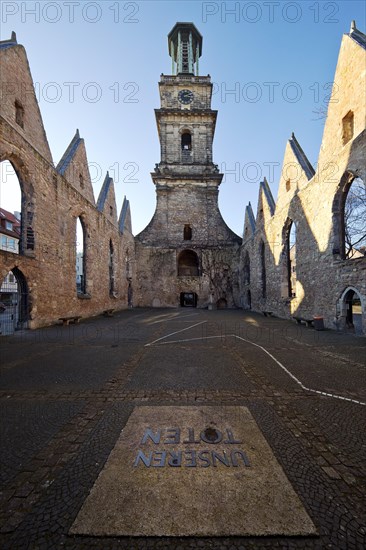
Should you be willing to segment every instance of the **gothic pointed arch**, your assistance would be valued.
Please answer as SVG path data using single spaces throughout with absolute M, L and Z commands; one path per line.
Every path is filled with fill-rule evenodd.
M 6 209 L 6 201 L 3 200 L 4 194 L 3 189 L 1 193 L 2 199 L 2 207 L 10 214 L 12 219 L 8 220 L 16 229 L 15 233 L 19 233 L 12 236 L 17 240 L 16 249 L 13 251 L 23 255 L 33 255 L 35 248 L 35 234 L 34 225 L 35 221 L 34 214 L 34 191 L 33 186 L 30 182 L 29 174 L 23 161 L 15 155 L 12 154 L 8 155 L 2 155 L 0 161 L 0 168 L 1 188 L 10 186 L 18 189 L 19 198 L 17 201 L 17 209 L 10 207 Z
M 78 296 L 83 298 L 87 293 L 87 237 L 86 224 L 84 215 L 80 214 L 75 221 L 75 243 L 76 251 L 75 249 L 76 259 L 76 288 Z
M 243 279 L 244 285 L 249 285 L 250 283 L 251 274 L 250 271 L 250 258 L 248 250 L 246 250 L 245 253 L 244 258 L 243 275 Z
M 282 253 L 282 288 L 281 293 L 283 298 L 292 298 L 296 296 L 296 243 L 297 225 L 295 221 L 289 217 L 288 217 L 283 227 L 282 236 L 282 242 L 283 246 Z
M 266 247 L 265 243 L 263 239 L 261 239 L 259 247 L 260 261 L 260 284 L 261 296 L 264 300 L 265 299 L 267 294 L 267 286 L 266 263 Z
M 333 199 L 332 210 L 332 224 L 333 236 L 332 234 L 333 244 L 332 251 L 333 255 L 343 258 L 345 257 L 344 248 L 344 241 L 343 237 L 344 233 L 344 221 L 342 213 L 344 209 L 345 199 L 352 182 L 355 179 L 356 175 L 350 171 L 346 171 L 342 176 Z
M 341 178 L 334 197 L 332 207 L 332 254 L 342 259 L 354 259 L 366 257 L 366 184 L 364 180 L 351 171 L 347 170 Z
M 115 287 L 115 262 L 114 255 L 115 253 L 113 243 L 111 238 L 109 241 L 109 261 L 108 265 L 109 269 L 109 293 L 111 297 L 115 297 L 116 288 Z

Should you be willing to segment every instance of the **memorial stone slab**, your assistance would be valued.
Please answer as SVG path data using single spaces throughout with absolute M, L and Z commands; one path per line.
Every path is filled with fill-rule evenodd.
M 248 409 L 240 406 L 215 407 L 205 406 L 200 407 L 140 406 L 135 408 L 90 493 L 83 505 L 70 531 L 71 534 L 85 534 L 97 536 L 165 536 L 290 535 L 316 535 L 315 527 Z

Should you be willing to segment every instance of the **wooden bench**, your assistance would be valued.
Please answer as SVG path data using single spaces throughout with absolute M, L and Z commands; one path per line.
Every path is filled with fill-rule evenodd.
M 297 316 L 293 316 L 293 320 L 294 318 L 298 324 L 306 323 L 304 324 L 308 327 L 312 327 L 314 322 L 314 319 L 309 319 Z
M 67 317 L 63 317 L 58 319 L 61 321 L 62 321 L 63 326 L 66 326 L 70 324 L 70 323 L 77 324 L 80 322 L 81 316 L 69 316 Z
M 274 312 L 268 311 L 262 311 L 262 312 L 265 317 L 269 316 L 267 317 L 271 317 L 273 313 Z
M 115 310 L 116 309 L 108 309 L 103 312 L 103 315 L 106 317 L 113 317 Z

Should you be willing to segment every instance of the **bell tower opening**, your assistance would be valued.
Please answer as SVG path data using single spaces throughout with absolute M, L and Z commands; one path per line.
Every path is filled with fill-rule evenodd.
M 171 31 L 168 36 L 169 55 L 172 57 L 172 75 L 187 74 L 199 76 L 199 58 L 202 54 L 202 36 L 193 23 L 186 23 L 178 22 Z
M 191 133 L 187 131 L 186 131 L 182 134 L 181 143 L 182 150 L 186 150 L 190 151 L 192 147 L 192 144 Z

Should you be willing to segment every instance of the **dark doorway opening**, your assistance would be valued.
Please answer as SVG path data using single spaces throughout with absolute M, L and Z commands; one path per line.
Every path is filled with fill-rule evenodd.
M 18 268 L 12 269 L 1 283 L 0 292 L 0 334 L 5 335 L 10 335 L 19 330 L 28 328 L 29 312 L 29 299 L 27 282 L 23 274 Z
M 249 289 L 247 292 L 247 309 L 251 310 L 251 292 Z
M 227 300 L 224 298 L 220 298 L 217 302 L 217 309 L 226 309 L 227 307 Z
M 181 307 L 196 307 L 197 305 L 197 294 L 192 292 L 182 292 L 180 295 L 180 303 Z
M 344 300 L 346 308 L 346 316 L 345 320 L 346 328 L 347 329 L 358 334 L 362 334 L 362 310 L 361 301 L 359 296 L 357 292 L 351 289 L 345 294 Z

